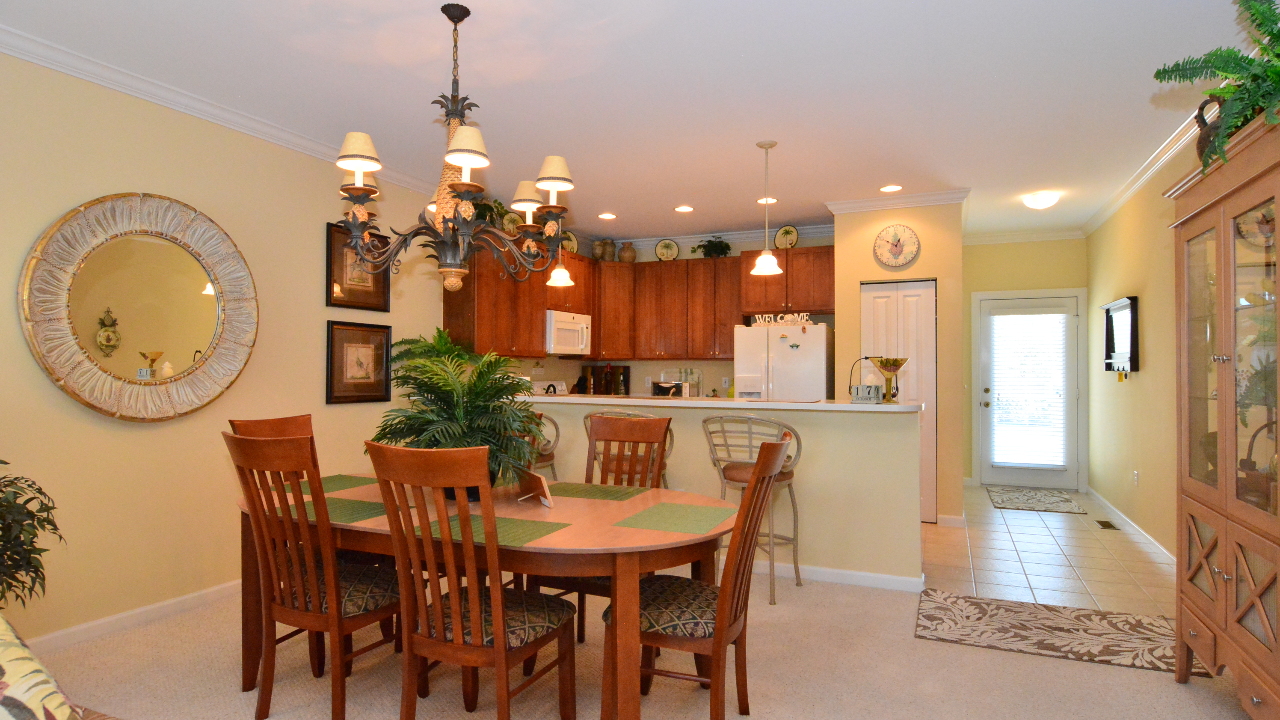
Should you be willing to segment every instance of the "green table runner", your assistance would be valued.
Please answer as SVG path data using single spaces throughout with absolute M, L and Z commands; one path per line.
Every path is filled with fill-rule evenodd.
M 598 500 L 625 501 L 644 493 L 648 491 L 648 488 L 638 487 L 615 486 L 581 483 L 571 483 L 563 482 L 551 484 L 549 488 L 551 496 L 558 496 Z
M 659 503 L 616 523 L 614 526 L 692 534 L 705 534 L 711 532 L 717 526 L 736 512 L 737 508 L 669 503 Z
M 330 493 L 377 483 L 376 478 L 345 475 L 337 475 L 325 476 L 321 478 L 323 488 L 326 493 Z M 309 483 L 305 481 L 302 484 L 302 490 L 305 494 L 310 492 Z
M 500 546 L 508 547 L 521 547 L 568 526 L 568 524 L 535 520 L 496 517 L 496 524 Z M 473 537 L 476 543 L 485 543 L 485 538 L 482 517 L 474 513 L 471 517 Z M 460 524 L 457 515 L 450 515 L 451 536 L 457 541 L 461 538 Z M 432 521 L 431 530 L 433 537 L 440 538 L 439 521 Z

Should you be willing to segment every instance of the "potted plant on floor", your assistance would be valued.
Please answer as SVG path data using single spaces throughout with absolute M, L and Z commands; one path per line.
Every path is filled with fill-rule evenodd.
M 53 515 L 56 508 L 52 499 L 32 479 L 5 474 L 0 477 L 0 607 L 7 607 L 10 601 L 16 599 L 25 607 L 27 600 L 45 592 L 45 572 L 41 556 L 48 550 L 37 545 L 42 532 L 64 541 Z M 6 461 L 0 460 L 0 464 L 7 465 Z
M 386 411 L 373 441 L 417 448 L 455 448 L 489 446 L 490 479 L 494 486 L 514 482 L 516 469 L 528 466 L 536 456 L 535 444 L 543 441 L 539 420 L 530 403 L 516 399 L 532 393 L 532 383 L 513 374 L 514 361 L 492 353 L 470 360 L 463 349 L 441 343 L 437 333 L 436 347 L 396 356 L 403 358 L 393 370 L 393 385 L 404 390 L 410 406 Z

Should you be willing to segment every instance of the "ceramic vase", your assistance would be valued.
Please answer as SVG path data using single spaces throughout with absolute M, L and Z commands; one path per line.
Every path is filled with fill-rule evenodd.
M 601 260 L 604 258 L 605 250 L 604 240 L 594 241 L 592 248 L 592 257 L 597 260 Z
M 618 259 L 623 262 L 632 263 L 636 261 L 637 252 L 630 242 L 623 242 L 621 249 L 618 252 Z
M 611 262 L 616 260 L 616 245 L 614 241 L 610 239 L 606 239 L 602 241 L 604 248 L 604 252 L 602 260 Z

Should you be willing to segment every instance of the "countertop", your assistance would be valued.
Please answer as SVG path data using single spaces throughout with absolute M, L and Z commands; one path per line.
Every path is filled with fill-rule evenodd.
M 922 410 L 922 405 L 892 404 L 869 404 L 839 403 L 829 400 L 817 402 L 796 402 L 757 400 L 737 398 L 705 398 L 587 395 L 537 395 L 520 396 L 519 399 L 537 403 L 559 404 L 604 405 L 620 407 L 668 407 L 725 409 L 729 407 L 737 407 L 745 410 L 784 410 L 822 412 L 865 413 L 916 413 Z

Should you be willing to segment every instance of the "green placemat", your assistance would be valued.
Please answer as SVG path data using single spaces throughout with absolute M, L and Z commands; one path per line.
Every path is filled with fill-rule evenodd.
M 638 487 L 615 486 L 581 483 L 555 483 L 550 485 L 550 495 L 557 496 L 599 500 L 624 501 L 630 499 L 648 491 L 648 488 Z
M 380 502 L 374 502 L 341 498 L 327 497 L 326 502 L 331 523 L 352 524 L 375 517 L 386 515 L 386 507 Z M 314 510 L 312 501 L 306 501 L 306 507 L 308 519 L 315 520 Z
M 325 492 L 329 493 L 378 483 L 376 478 L 347 475 L 322 476 L 322 485 Z M 302 490 L 305 494 L 310 492 L 309 483 L 305 481 L 302 484 Z
M 500 545 L 507 547 L 521 547 L 570 525 L 569 524 L 534 520 L 497 517 L 496 522 Z M 481 515 L 471 515 L 472 534 L 477 543 L 484 543 L 485 537 Z M 452 515 L 450 519 L 451 536 L 456 540 L 460 539 L 461 533 L 458 516 Z M 432 521 L 431 528 L 434 537 L 440 538 L 438 521 Z
M 736 508 L 668 503 L 659 503 L 616 523 L 615 526 L 693 534 L 704 534 L 712 531 L 717 526 L 736 512 Z

